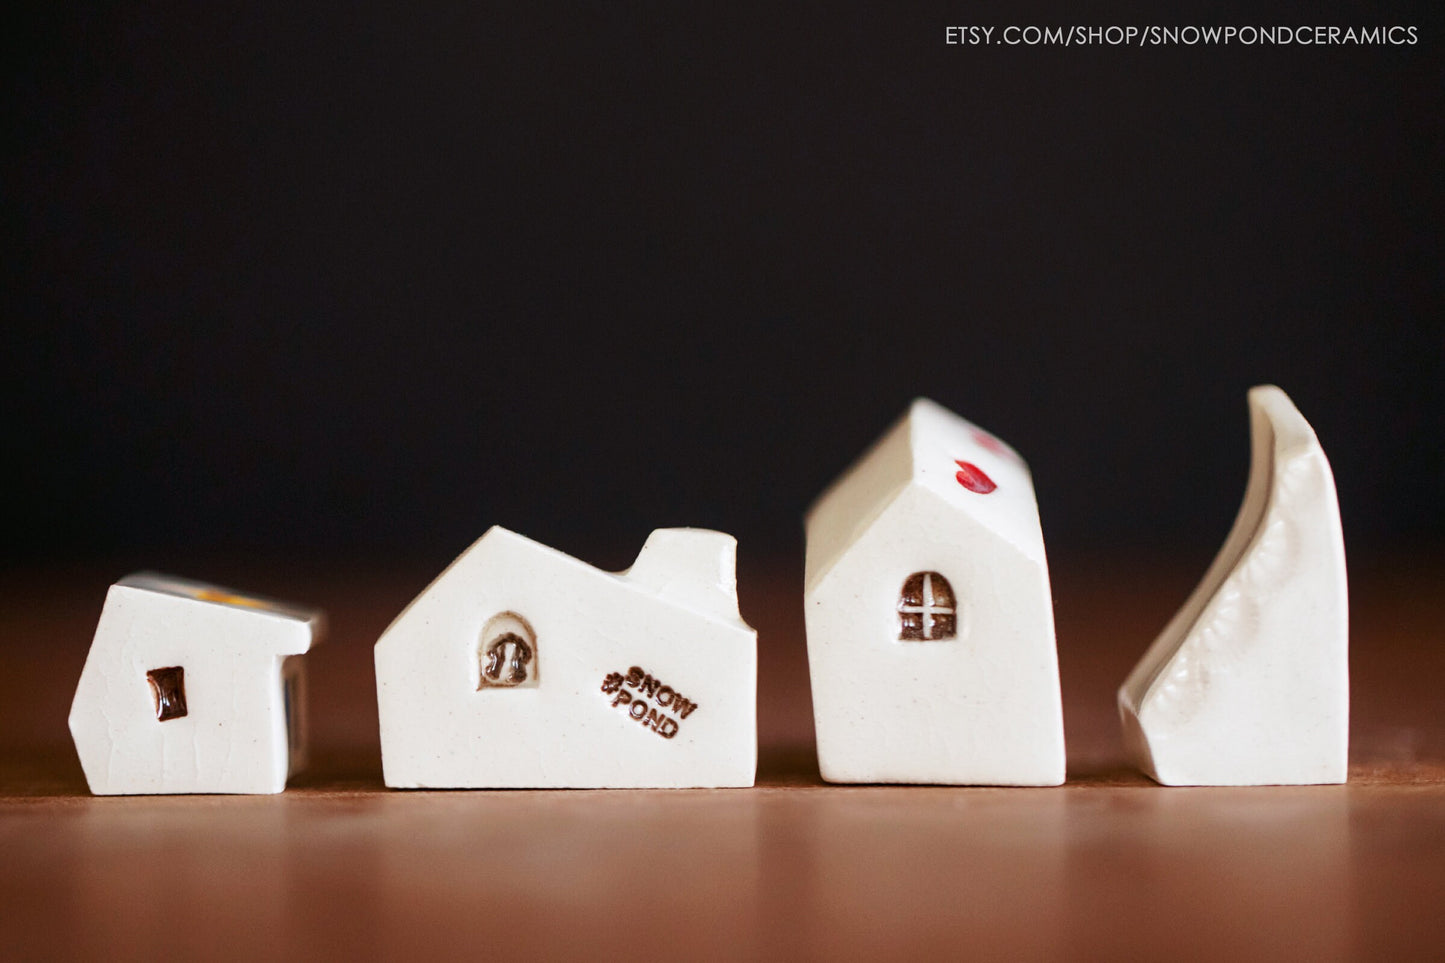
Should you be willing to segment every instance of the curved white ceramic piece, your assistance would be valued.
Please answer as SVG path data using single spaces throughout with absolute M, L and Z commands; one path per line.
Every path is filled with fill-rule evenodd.
M 1023 459 L 1001 441 L 929 400 L 919 398 L 904 417 L 821 496 L 808 513 L 805 600 L 808 648 L 820 769 L 827 781 L 1057 786 L 1065 777 L 1065 752 L 1049 578 L 1033 485 Z
M 283 791 L 288 775 L 304 766 L 306 741 L 303 653 L 321 639 L 322 613 L 209 585 L 152 573 L 136 573 L 110 587 L 69 715 L 70 729 L 91 791 L 97 794 L 226 793 L 275 793 Z
M 1340 783 L 1346 781 L 1348 736 L 1348 627 L 1345 559 L 1333 473 L 1313 431 L 1282 389 L 1263 385 L 1248 392 L 1252 434 L 1251 474 L 1243 504 L 1227 540 L 1199 586 L 1154 642 L 1118 692 L 1126 746 L 1133 761 L 1156 781 L 1168 785 L 1250 785 Z
M 735 539 L 722 533 L 695 529 L 661 529 L 653 532 L 629 571 L 610 574 L 503 528 L 494 527 L 462 554 L 402 612 L 376 643 L 375 654 L 385 784 L 401 788 L 721 787 L 753 785 L 756 767 L 756 633 L 739 617 L 735 581 Z

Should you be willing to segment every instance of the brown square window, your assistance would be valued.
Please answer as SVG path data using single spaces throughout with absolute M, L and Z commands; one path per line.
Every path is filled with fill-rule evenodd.
M 148 672 L 147 677 L 155 701 L 157 720 L 164 721 L 187 716 L 187 708 L 184 687 L 184 668 L 176 666 L 156 669 Z

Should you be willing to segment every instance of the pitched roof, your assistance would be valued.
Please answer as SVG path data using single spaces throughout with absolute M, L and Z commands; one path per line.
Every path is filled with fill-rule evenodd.
M 286 651 L 303 652 L 321 641 L 325 631 L 325 617 L 323 612 L 292 603 L 254 595 L 206 583 L 148 571 L 128 574 L 113 584 L 112 589 L 135 589 L 208 604 L 273 621 L 278 630 L 295 643 L 286 645 Z
M 912 402 L 908 411 L 813 503 L 806 516 L 809 533 L 807 582 L 810 589 L 833 567 L 851 545 L 907 487 L 916 486 L 925 489 L 1042 564 L 1044 552 L 1031 476 L 1025 462 L 1012 448 L 983 429 L 924 397 Z M 972 487 L 964 484 L 959 475 L 966 475 Z M 979 491 L 990 483 L 995 486 L 986 492 Z
M 468 566 L 481 553 L 498 553 L 514 561 L 532 556 L 550 572 L 567 573 L 605 585 L 609 591 L 625 592 L 650 604 L 681 609 L 696 618 L 732 625 L 752 631 L 738 612 L 735 572 L 736 542 L 731 535 L 706 529 L 674 528 L 653 530 L 629 569 L 610 573 L 555 548 L 495 524 L 455 559 L 399 613 L 377 642 L 379 647 L 419 604 L 446 582 L 454 571 Z

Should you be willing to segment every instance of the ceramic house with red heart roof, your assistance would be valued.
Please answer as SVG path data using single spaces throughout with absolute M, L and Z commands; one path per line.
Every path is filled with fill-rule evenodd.
M 1023 458 L 995 437 L 931 401 L 919 398 L 900 421 L 824 492 L 808 512 L 805 602 L 808 649 L 819 760 L 822 777 L 831 782 L 1057 785 L 1065 778 L 1065 751 L 1049 577 L 1032 479 Z

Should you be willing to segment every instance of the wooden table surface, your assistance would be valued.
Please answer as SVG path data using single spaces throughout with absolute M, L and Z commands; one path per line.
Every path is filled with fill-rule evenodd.
M 800 564 L 753 565 L 741 570 L 742 613 L 760 631 L 759 782 L 754 790 L 390 792 L 381 783 L 370 644 L 430 576 L 425 570 L 215 566 L 183 572 L 326 607 L 332 634 L 310 657 L 314 766 L 280 796 L 90 797 L 68 736 L 65 717 L 108 582 L 125 572 L 95 567 L 8 572 L 0 597 L 0 958 L 175 958 L 204 957 L 377 958 L 571 956 L 679 961 L 749 957 L 1183 958 L 1284 956 L 1301 959 L 1445 956 L 1445 651 L 1445 567 L 1407 561 L 1352 570 L 1352 767 L 1348 786 L 1268 788 L 1160 788 L 1124 765 L 1112 692 L 1205 566 L 1056 560 L 1054 582 L 1070 773 L 1067 786 L 1048 789 L 827 786 L 817 776 L 802 629 Z

